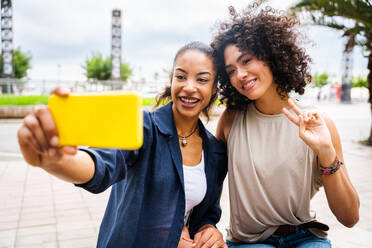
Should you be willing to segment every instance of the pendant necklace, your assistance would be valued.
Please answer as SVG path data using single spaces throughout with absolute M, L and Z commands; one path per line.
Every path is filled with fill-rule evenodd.
M 188 143 L 186 139 L 193 135 L 195 133 L 198 128 L 198 126 L 195 127 L 195 128 L 189 135 L 185 136 L 178 135 L 181 140 L 182 138 L 182 143 L 181 141 L 182 147 L 185 147 Z

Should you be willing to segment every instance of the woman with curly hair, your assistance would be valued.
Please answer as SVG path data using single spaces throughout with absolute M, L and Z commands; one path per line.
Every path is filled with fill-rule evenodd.
M 298 21 L 270 8 L 262 10 L 251 8 L 239 14 L 230 6 L 231 20 L 222 24 L 212 43 L 219 62 L 219 76 L 222 99 L 227 107 L 218 123 L 217 136 L 227 144 L 228 152 L 229 189 L 230 195 L 230 224 L 227 235 L 228 247 L 332 247 L 327 237 L 328 226 L 317 221 L 314 213 L 310 211 L 310 201 L 320 187 L 324 187 L 330 209 L 341 223 L 348 227 L 354 226 L 359 220 L 359 197 L 349 178 L 343 159 L 342 148 L 339 135 L 334 123 L 327 115 L 318 113 L 314 108 L 307 106 L 298 101 L 294 102 L 288 94 L 292 91 L 303 95 L 306 84 L 311 80 L 309 65 L 310 59 L 303 49 L 299 47 L 300 35 L 297 31 Z

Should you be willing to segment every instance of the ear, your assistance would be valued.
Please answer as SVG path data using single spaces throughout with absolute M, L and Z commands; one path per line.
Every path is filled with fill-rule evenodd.
M 173 69 L 169 74 L 169 81 L 172 85 L 173 75 Z

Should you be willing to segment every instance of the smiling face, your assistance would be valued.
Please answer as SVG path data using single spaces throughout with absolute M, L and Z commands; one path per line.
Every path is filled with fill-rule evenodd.
M 199 115 L 208 105 L 212 96 L 212 94 L 216 92 L 216 87 L 214 83 L 216 74 L 211 57 L 208 56 L 202 52 L 197 50 L 187 50 L 178 56 L 173 68 L 171 88 L 171 96 L 173 103 L 173 110 L 174 114 L 179 115 L 185 118 L 199 117 Z
M 273 94 L 277 95 L 276 90 L 276 85 L 273 81 L 273 76 L 271 71 L 268 65 L 263 61 L 259 60 L 253 56 L 248 53 L 241 52 L 237 46 L 233 44 L 226 46 L 224 53 L 225 63 L 225 68 L 228 75 L 231 83 L 234 88 L 241 94 L 245 96 L 251 100 L 257 100 L 267 95 Z

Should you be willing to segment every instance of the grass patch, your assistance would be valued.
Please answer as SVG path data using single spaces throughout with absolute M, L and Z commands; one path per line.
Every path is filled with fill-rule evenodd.
M 153 106 L 155 103 L 155 99 L 153 98 L 142 98 L 143 102 L 143 106 Z
M 11 95 L 3 94 L 5 95 L 0 95 L 0 106 L 17 106 L 38 105 L 47 105 L 48 103 L 49 95 L 31 96 L 25 96 Z M 146 106 L 152 106 L 154 103 L 154 98 L 143 98 L 143 105 Z
M 49 96 L 45 95 L 37 96 L 28 96 L 4 95 L 0 95 L 0 105 L 3 106 L 17 106 L 36 105 L 45 105 L 49 102 L 48 101 Z

